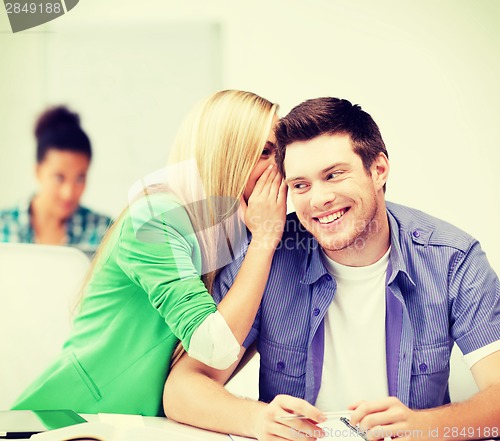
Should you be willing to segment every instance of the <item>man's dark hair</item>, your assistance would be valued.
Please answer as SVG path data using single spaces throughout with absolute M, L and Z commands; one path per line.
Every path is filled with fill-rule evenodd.
M 378 126 L 369 114 L 362 110 L 359 105 L 352 105 L 348 100 L 328 97 L 307 100 L 295 107 L 279 122 L 276 131 L 277 146 L 276 153 L 276 163 L 281 174 L 285 177 L 284 162 L 287 146 L 294 142 L 310 140 L 318 136 L 325 135 L 344 134 L 349 135 L 353 143 L 354 152 L 360 156 L 364 167 L 368 174 L 373 162 L 380 153 L 388 154 Z
M 80 120 L 79 115 L 62 106 L 57 106 L 45 110 L 38 118 L 35 124 L 34 132 L 37 143 L 37 163 L 41 163 L 50 149 L 75 152 L 84 154 L 90 161 L 92 154 L 90 140 L 80 125 Z

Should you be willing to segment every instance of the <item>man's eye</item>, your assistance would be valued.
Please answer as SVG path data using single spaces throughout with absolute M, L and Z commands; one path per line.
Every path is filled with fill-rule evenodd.
M 296 189 L 302 189 L 306 187 L 307 185 L 304 183 L 295 183 L 294 185 L 293 183 L 293 188 Z
M 330 180 L 335 179 L 343 173 L 339 172 L 334 172 L 329 174 L 328 174 L 326 178 L 328 179 L 326 180 Z

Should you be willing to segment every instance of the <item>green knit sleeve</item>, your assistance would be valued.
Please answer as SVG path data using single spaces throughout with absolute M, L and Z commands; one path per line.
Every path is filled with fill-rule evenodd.
M 163 318 L 174 334 L 183 344 L 184 348 L 188 350 L 192 334 L 208 315 L 215 312 L 217 308 L 200 277 L 201 265 L 200 249 L 189 218 L 183 207 L 169 196 L 161 194 L 142 199 L 131 207 L 122 224 L 118 244 L 117 263 L 132 281 L 144 291 L 153 306 Z

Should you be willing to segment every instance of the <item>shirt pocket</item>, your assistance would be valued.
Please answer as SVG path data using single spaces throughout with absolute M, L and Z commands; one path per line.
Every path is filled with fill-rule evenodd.
M 96 384 L 84 368 L 74 353 L 70 354 L 70 360 L 74 368 L 78 374 L 86 388 L 90 391 L 94 399 L 97 401 L 101 400 L 102 396 L 100 391 Z
M 259 379 L 260 400 L 267 402 L 272 401 L 277 394 L 287 394 L 304 399 L 305 393 L 305 383 L 307 356 L 307 349 L 292 347 L 267 340 L 261 337 L 259 343 L 259 351 L 261 359 Z
M 421 409 L 433 407 L 449 403 L 448 380 L 450 371 L 449 366 L 450 350 L 449 345 L 447 343 L 437 346 L 429 346 L 415 347 L 413 355 L 411 379 L 409 403 L 409 407 L 415 409 Z

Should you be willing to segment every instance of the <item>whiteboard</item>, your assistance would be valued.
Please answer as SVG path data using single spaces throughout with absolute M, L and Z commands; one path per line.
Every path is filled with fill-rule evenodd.
M 195 102 L 222 87 L 221 31 L 218 23 L 207 22 L 185 23 L 159 23 L 102 25 L 60 30 L 28 36 L 38 41 L 32 50 L 37 52 L 37 57 L 11 57 L 11 61 L 23 63 L 22 70 L 29 70 L 36 81 L 31 83 L 31 96 L 38 101 L 38 112 L 48 105 L 65 104 L 80 114 L 83 127 L 91 139 L 94 155 L 87 186 L 82 202 L 106 214 L 117 215 L 127 204 L 128 189 L 135 181 L 165 165 L 171 143 L 182 119 Z M 8 188 L 15 189 L 15 196 L 22 197 L 35 190 L 34 184 L 26 179 L 26 169 L 32 174 L 32 163 L 26 161 L 27 156 L 35 158 L 35 141 L 26 146 L 26 133 L 21 133 L 24 137 L 23 163 L 16 162 L 21 150 L 15 139 L 6 140 L 2 145 L 2 159 L 0 169 L 12 169 L 12 163 L 23 169 L 21 173 L 9 174 Z M 5 192 L 0 199 L 0 204 L 4 207 L 7 198 Z M 10 125 L 16 122 L 6 118 L 0 124 Z M 12 201 L 13 192 L 9 190 L 8 201 Z M 12 69 L 13 77 L 18 69 Z

